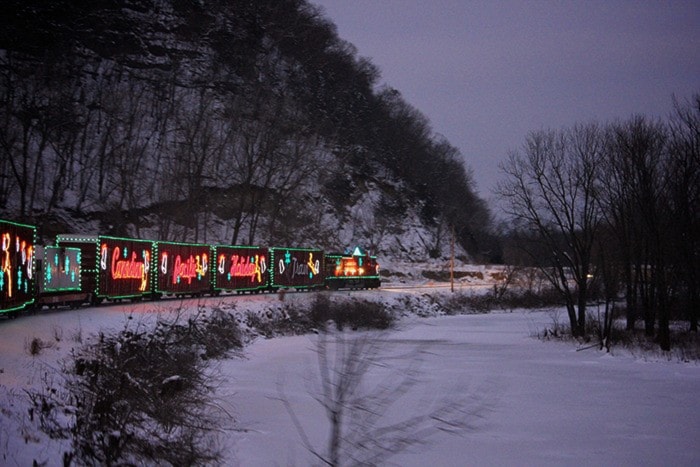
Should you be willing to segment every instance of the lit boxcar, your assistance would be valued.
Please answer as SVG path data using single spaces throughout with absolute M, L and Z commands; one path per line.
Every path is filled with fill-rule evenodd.
M 35 302 L 35 259 L 34 249 L 37 229 L 33 226 L 0 220 L 0 314 L 8 314 L 13 315 Z
M 56 242 L 58 247 L 71 247 L 80 249 L 82 269 L 81 279 L 83 290 L 91 295 L 91 301 L 96 304 L 103 300 L 137 299 L 151 295 L 151 263 L 153 255 L 153 242 L 149 240 L 143 240 L 105 236 L 75 235 L 62 235 L 57 236 Z
M 89 301 L 89 294 L 81 288 L 81 250 L 77 248 L 50 246 L 43 247 L 36 246 L 36 277 L 39 294 L 37 300 L 39 306 L 45 305 L 51 307 L 62 305 L 78 306 L 82 303 Z
M 267 288 L 269 284 L 268 263 L 268 250 L 262 247 L 246 246 L 233 246 L 219 245 L 214 247 L 215 268 L 214 273 L 214 290 L 218 292 L 228 292 L 259 291 Z
M 330 289 L 350 288 L 354 289 L 371 288 L 376 288 L 380 287 L 379 265 L 375 256 L 372 256 L 356 248 L 352 254 L 325 254 L 326 285 Z
M 272 288 L 285 288 L 306 289 L 324 287 L 323 261 L 323 251 L 318 249 L 298 248 L 282 248 L 276 247 L 270 249 L 270 276 Z
M 157 258 L 155 275 L 157 279 L 154 288 L 155 293 L 159 295 L 200 295 L 212 292 L 212 284 L 210 278 L 210 259 L 212 255 L 211 246 L 203 244 L 179 243 L 158 241 L 156 244 Z

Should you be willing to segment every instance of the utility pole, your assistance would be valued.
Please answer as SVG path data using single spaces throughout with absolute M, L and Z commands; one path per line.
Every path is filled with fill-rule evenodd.
M 450 278 L 451 292 L 454 293 L 454 269 L 455 247 L 455 239 L 454 226 L 451 226 L 451 248 L 450 271 Z

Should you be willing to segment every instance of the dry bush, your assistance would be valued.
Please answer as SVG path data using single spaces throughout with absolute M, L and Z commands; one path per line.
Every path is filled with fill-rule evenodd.
M 493 305 L 493 300 L 490 296 L 484 295 L 473 295 L 460 292 L 448 295 L 442 294 L 430 298 L 439 305 L 444 314 L 451 315 L 465 314 L 486 313 L 492 309 Z
M 508 310 L 519 308 L 547 308 L 561 305 L 561 297 L 554 291 L 550 289 L 544 289 L 537 292 L 527 289 L 514 289 L 503 291 L 497 290 L 493 293 L 479 294 L 456 293 L 452 294 L 436 294 L 427 296 L 432 304 L 436 304 L 442 313 L 449 315 L 487 313 L 495 309 Z
M 43 350 L 50 348 L 54 345 L 50 342 L 47 342 L 38 337 L 33 337 L 29 342 L 25 342 L 25 348 L 28 354 L 33 357 L 37 356 L 41 354 Z
M 320 329 L 325 329 L 327 323 L 331 320 L 339 331 L 347 327 L 354 330 L 363 329 L 372 329 L 385 330 L 394 326 L 396 318 L 382 303 L 365 300 L 358 300 L 334 302 L 326 294 L 318 294 L 312 304 L 309 316 L 312 323 Z
M 436 281 L 443 282 L 449 282 L 452 276 L 455 280 L 465 278 L 470 278 L 479 280 L 483 280 L 484 276 L 483 272 L 479 271 L 453 271 L 451 276 L 450 271 L 442 270 L 438 271 L 428 270 L 421 271 L 421 275 L 425 278 Z
M 660 350 L 657 336 L 647 336 L 643 329 L 626 329 L 623 319 L 625 310 L 617 307 L 614 311 L 612 323 L 607 340 L 602 330 L 603 325 L 601 316 L 594 314 L 593 310 L 589 310 L 586 321 L 586 336 L 577 338 L 573 337 L 568 323 L 563 323 L 561 318 L 559 309 L 553 309 L 551 313 L 552 321 L 550 325 L 537 332 L 537 338 L 544 340 L 557 340 L 574 342 L 580 346 L 578 350 L 583 350 L 596 348 L 610 352 L 617 348 L 643 359 L 658 359 L 685 362 L 700 362 L 700 334 L 688 331 L 683 322 L 676 322 L 671 331 L 671 351 Z
M 53 329 L 53 335 L 54 339 L 56 342 L 60 342 L 63 338 L 63 329 L 59 326 L 54 326 Z
M 236 321 L 231 314 L 216 310 L 209 315 L 201 311 L 186 320 L 179 316 L 173 322 L 159 321 L 152 330 L 132 326 L 112 335 L 100 334 L 96 342 L 78 349 L 64 366 L 63 387 L 58 387 L 53 382 L 47 383 L 42 392 L 29 394 L 35 410 L 40 414 L 40 428 L 50 436 L 71 439 L 73 452 L 66 453 L 67 460 L 76 459 L 82 464 L 166 464 L 177 465 L 210 464 L 218 461 L 221 455 L 216 448 L 216 431 L 227 415 L 215 409 L 210 399 L 214 384 L 208 362 L 242 346 Z
M 297 335 L 309 333 L 315 328 L 309 319 L 307 311 L 298 309 L 292 306 L 288 305 L 280 309 L 270 309 L 261 314 L 252 312 L 246 313 L 246 322 L 247 326 L 265 337 L 270 338 L 281 335 Z
M 317 293 L 309 308 L 300 308 L 296 305 L 286 305 L 282 308 L 270 309 L 261 314 L 248 312 L 246 316 L 246 325 L 268 338 L 280 335 L 297 335 L 316 332 L 320 329 L 325 329 L 328 323 L 332 322 L 338 330 L 347 327 L 354 330 L 363 329 L 389 329 L 395 324 L 396 317 L 381 303 L 364 300 L 344 300 L 336 302 L 331 300 L 327 294 Z
M 670 340 L 672 348 L 668 351 L 660 350 L 657 336 L 647 336 L 643 329 L 627 330 L 621 322 L 618 326 L 614 326 L 610 341 L 610 347 L 617 347 L 636 356 L 646 359 L 658 359 L 683 362 L 700 362 L 700 335 L 695 332 L 691 332 L 681 326 L 671 330 Z

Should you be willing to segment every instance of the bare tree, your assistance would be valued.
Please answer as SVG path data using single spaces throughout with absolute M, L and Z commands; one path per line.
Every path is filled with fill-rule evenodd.
M 623 283 L 622 272 L 625 267 L 619 259 L 620 244 L 612 229 L 603 227 L 596 238 L 595 252 L 594 257 L 596 268 L 595 283 L 601 288 L 604 301 L 604 309 L 602 319 L 598 317 L 598 335 L 601 351 L 604 347 L 609 352 L 612 345 L 612 337 L 616 305 L 621 284 Z
M 217 178 L 219 169 L 228 176 L 229 170 L 224 169 L 222 162 L 224 150 L 229 142 L 227 123 L 223 121 L 221 114 L 221 104 L 211 89 L 202 87 L 192 91 L 183 89 L 176 119 L 176 126 L 174 132 L 174 146 L 168 166 L 169 171 L 166 184 L 170 184 L 175 199 L 184 203 L 186 213 L 179 219 L 181 224 L 193 230 L 193 235 L 188 235 L 187 229 L 183 230 L 180 240 L 188 240 L 201 241 L 206 240 L 206 226 L 200 234 L 200 213 L 207 214 L 210 208 L 206 189 L 212 187 Z
M 229 134 L 225 157 L 221 162 L 226 165 L 224 184 L 227 188 L 227 205 L 233 224 L 232 245 L 242 240 L 254 244 L 264 216 L 268 219 L 268 236 L 272 239 L 281 221 L 291 224 L 300 213 L 309 212 L 301 203 L 308 188 L 307 184 L 317 169 L 315 153 L 318 149 L 317 136 L 310 130 L 303 114 L 293 100 L 285 95 L 284 91 L 260 86 L 239 99 L 230 101 L 227 109 Z
M 602 157 L 603 143 L 600 130 L 596 124 L 576 126 L 568 130 L 535 132 L 528 136 L 522 153 L 513 152 L 501 167 L 508 179 L 499 185 L 497 192 L 506 203 L 506 211 L 513 220 L 533 234 L 534 244 L 523 244 L 533 259 L 565 301 L 573 336 L 584 336 L 589 283 L 592 273 L 592 254 L 595 236 L 601 221 L 600 209 L 596 197 L 596 166 Z M 539 257 L 539 251 L 545 251 L 545 257 Z
M 392 411 L 397 403 L 409 394 L 419 382 L 421 358 L 424 348 L 420 346 L 410 349 L 405 354 L 388 356 L 386 334 L 373 332 L 353 333 L 340 330 L 330 334 L 321 332 L 316 343 L 316 353 L 318 360 L 318 384 L 311 390 L 315 400 L 322 406 L 328 421 L 329 434 L 325 449 L 313 445 L 295 411 L 279 386 L 279 400 L 283 403 L 295 426 L 304 446 L 316 459 L 329 466 L 353 465 L 378 465 L 410 447 L 429 443 L 437 433 L 463 434 L 475 428 L 477 420 L 487 408 L 484 395 L 458 393 L 455 397 L 436 402 L 431 401 L 419 406 L 414 414 L 397 416 Z M 406 366 L 391 369 L 386 365 L 387 360 L 409 362 Z M 376 370 L 383 374 L 376 385 L 369 382 L 369 375 Z
M 670 153 L 670 195 L 674 221 L 672 238 L 675 246 L 673 258 L 678 267 L 678 281 L 686 285 L 688 317 L 691 331 L 697 332 L 700 315 L 700 227 L 700 160 L 700 94 L 696 94 L 690 101 L 684 103 L 674 102 L 675 111 L 669 123 L 670 137 L 669 149 Z
M 9 169 L 7 176 L 11 179 L 18 195 L 18 212 L 21 219 L 30 215 L 34 206 L 34 198 L 40 187 L 39 175 L 43 166 L 43 159 L 48 147 L 48 134 L 46 130 L 46 117 L 49 113 L 49 92 L 46 88 L 43 74 L 49 71 L 41 66 L 36 74 L 30 74 L 27 70 L 30 65 L 15 59 L 13 54 L 7 54 L 2 61 L 3 74 L 2 93 L 0 97 L 0 153 L 5 161 L 4 166 Z
M 668 191 L 668 165 L 666 128 L 663 124 L 638 116 L 628 121 L 611 125 L 607 142 L 605 163 L 601 165 L 601 200 L 608 225 L 616 235 L 622 267 L 625 278 L 628 313 L 628 328 L 633 330 L 638 308 L 643 313 L 646 335 L 653 336 L 656 319 L 659 319 L 659 339 L 662 349 L 670 348 L 668 301 L 669 256 L 671 219 Z

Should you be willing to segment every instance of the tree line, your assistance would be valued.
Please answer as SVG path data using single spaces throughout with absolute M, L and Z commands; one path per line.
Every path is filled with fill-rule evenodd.
M 107 233 L 139 235 L 143 228 L 163 239 L 206 241 L 212 226 L 224 226 L 228 243 L 272 243 L 301 237 L 324 243 L 336 229 L 352 223 L 359 240 L 376 249 L 383 236 L 399 229 L 413 208 L 436 239 L 425 250 L 440 255 L 440 240 L 450 223 L 456 228 L 458 239 L 469 252 L 479 253 L 493 239 L 489 233 L 490 212 L 477 193 L 459 150 L 433 132 L 427 119 L 390 87 L 379 84 L 380 70 L 342 39 L 320 9 L 303 0 L 220 1 L 204 2 L 101 0 L 78 6 L 68 1 L 49 2 L 9 0 L 0 6 L 0 210 L 6 216 L 45 225 L 48 234 L 59 213 L 100 219 Z M 323 216 L 329 204 L 339 225 L 329 225 Z
M 558 130 L 543 130 L 529 134 L 522 148 L 511 153 L 501 168 L 506 177 L 497 190 L 513 226 L 504 237 L 504 256 L 507 262 L 536 265 L 560 293 L 566 305 L 573 336 L 586 336 L 587 305 L 595 299 L 606 305 L 600 341 L 609 346 L 615 308 L 624 308 L 628 331 L 641 321 L 648 336 L 654 336 L 663 350 L 671 348 L 670 320 L 685 319 L 691 331 L 697 332 L 700 313 L 700 183 L 700 93 L 685 101 L 674 100 L 674 110 L 666 121 L 656 120 L 640 115 L 605 125 L 589 123 Z

